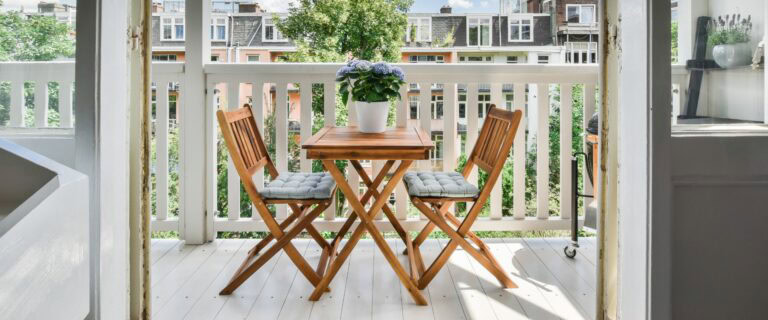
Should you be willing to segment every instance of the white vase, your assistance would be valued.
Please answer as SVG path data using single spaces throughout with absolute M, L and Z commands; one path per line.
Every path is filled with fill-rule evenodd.
M 718 65 L 723 68 L 730 68 L 749 65 L 752 61 L 752 55 L 751 48 L 748 43 L 737 43 L 735 44 L 726 44 L 714 46 L 712 52 L 713 58 Z
M 380 133 L 386 131 L 386 127 L 389 105 L 391 104 L 387 101 L 383 102 L 372 102 L 374 103 L 356 101 L 355 103 L 358 122 L 358 127 L 361 132 L 368 133 Z

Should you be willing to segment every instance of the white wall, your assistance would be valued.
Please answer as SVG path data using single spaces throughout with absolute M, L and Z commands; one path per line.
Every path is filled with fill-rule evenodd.
M 75 144 L 74 135 L 0 135 L 0 138 L 6 139 L 31 150 L 53 160 L 74 169 L 75 163 L 75 151 L 74 153 Z
M 89 313 L 89 280 L 88 181 L 87 177 L 67 167 L 0 139 L 0 176 L 7 178 L 1 182 L 4 186 L 0 188 L 0 207 L 14 207 L 5 218 L 0 211 L 0 275 L 0 313 L 3 319 L 83 319 Z

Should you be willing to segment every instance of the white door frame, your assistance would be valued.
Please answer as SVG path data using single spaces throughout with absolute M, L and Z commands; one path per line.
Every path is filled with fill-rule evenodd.
M 82 0 L 77 3 L 77 21 L 75 114 L 76 118 L 75 135 L 75 168 L 89 176 L 90 194 L 90 238 L 89 242 L 90 274 L 90 310 L 88 319 L 127 319 L 128 303 L 128 163 L 129 154 L 128 143 L 127 80 L 127 0 Z M 107 186 L 110 192 L 100 193 L 102 186 Z
M 619 4 L 620 25 L 617 33 L 620 49 L 619 96 L 618 100 L 619 160 L 619 206 L 618 317 L 624 319 L 670 319 L 670 242 L 671 184 L 670 179 L 671 103 L 670 34 L 671 8 L 669 0 L 621 0 Z

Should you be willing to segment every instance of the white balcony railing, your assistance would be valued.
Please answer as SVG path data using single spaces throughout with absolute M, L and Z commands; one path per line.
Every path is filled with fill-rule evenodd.
M 461 151 L 470 152 L 483 120 L 478 113 L 478 95 L 484 85 L 490 87 L 491 102 L 503 108 L 511 84 L 514 95 L 512 108 L 529 111 L 518 133 L 512 156 L 514 167 L 511 178 L 506 171 L 493 190 L 489 204 L 489 214 L 474 225 L 474 229 L 487 231 L 567 229 L 574 214 L 570 211 L 571 183 L 570 165 L 572 134 L 560 134 L 560 168 L 550 168 L 549 132 L 551 104 L 555 104 L 552 86 L 560 87 L 560 132 L 571 132 L 573 123 L 572 90 L 575 85 L 584 85 L 584 118 L 586 122 L 596 108 L 595 93 L 598 70 L 596 65 L 401 64 L 407 75 L 406 81 L 428 89 L 433 83 L 442 86 L 444 113 L 442 119 L 432 120 L 431 108 L 419 108 L 419 120 L 409 120 L 408 85 L 402 88 L 403 99 L 396 111 L 396 126 L 419 125 L 427 131 L 442 130 L 444 143 L 441 170 L 455 170 Z M 292 115 L 287 108 L 276 108 L 274 133 L 269 135 L 275 142 L 275 162 L 279 170 L 288 170 L 289 160 L 298 162 L 297 170 L 310 171 L 313 163 L 301 151 L 295 160 L 289 152 L 290 139 L 306 140 L 311 135 L 312 113 L 312 84 L 322 84 L 324 95 L 323 122 L 327 125 L 336 125 L 336 84 L 333 77 L 340 64 L 209 64 L 204 67 L 207 84 L 206 101 L 188 101 L 184 94 L 184 63 L 153 63 L 156 103 L 155 112 L 153 173 L 155 194 L 152 231 L 178 231 L 183 239 L 185 219 L 183 181 L 185 167 L 184 146 L 206 145 L 206 216 L 188 219 L 206 219 L 208 232 L 214 235 L 218 232 L 266 231 L 257 214 L 249 218 L 245 199 L 241 199 L 239 178 L 230 165 L 227 177 L 222 177 L 221 185 L 227 185 L 227 195 L 217 195 L 219 180 L 217 161 L 219 149 L 219 136 L 214 114 L 218 107 L 235 108 L 252 101 L 259 126 L 263 128 L 268 105 L 287 106 L 290 99 L 300 101 L 300 112 Z M 50 127 L 46 120 L 48 95 L 45 83 L 58 81 L 61 92 L 58 97 L 61 128 L 73 126 L 71 91 L 74 77 L 74 63 L 0 63 L 0 81 L 11 82 L 11 119 L 0 132 L 34 132 Z M 169 125 L 179 118 L 179 126 L 184 127 L 183 117 L 173 117 L 184 112 L 206 112 L 205 141 L 189 141 L 183 131 Z M 427 222 L 410 209 L 405 189 L 401 186 L 396 189 L 394 211 L 406 229 L 417 230 Z M 35 82 L 34 128 L 24 127 L 24 82 Z M 458 131 L 459 85 L 466 88 L 466 135 L 466 144 L 462 150 Z M 330 210 L 315 223 L 320 231 L 335 231 L 342 225 L 346 209 L 339 216 Z M 514 202 L 509 215 L 503 215 L 501 180 L 512 178 Z M 560 185 L 560 208 L 550 208 L 550 174 L 558 174 Z M 534 176 L 526 177 L 527 153 L 534 148 L 525 146 L 535 134 L 536 172 Z M 526 180 L 535 181 L 535 204 L 526 203 Z M 430 106 L 432 90 L 422 90 L 417 94 L 421 106 Z M 301 124 L 298 137 L 289 131 L 289 118 Z M 433 170 L 433 161 L 423 161 L 417 165 L 419 170 Z M 346 173 L 353 184 L 360 180 L 353 170 Z M 376 221 L 383 230 L 392 230 L 387 222 L 380 219 Z M 286 208 L 277 207 L 278 220 L 286 217 Z M 381 168 L 382 162 L 372 161 L 371 170 L 375 172 Z M 227 212 L 218 212 L 218 203 L 227 203 Z M 348 116 L 350 124 L 354 124 L 355 115 L 353 107 Z M 288 90 L 299 84 L 298 93 Z

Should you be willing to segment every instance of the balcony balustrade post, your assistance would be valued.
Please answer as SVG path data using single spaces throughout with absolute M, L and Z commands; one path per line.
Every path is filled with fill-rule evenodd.
M 185 215 L 183 229 L 184 240 L 189 244 L 199 244 L 212 239 L 214 235 L 213 230 L 206 230 L 207 219 L 212 220 L 215 212 L 206 212 L 206 198 L 206 193 L 211 191 L 205 189 L 211 187 L 210 183 L 206 184 L 206 161 L 212 161 L 206 154 L 206 142 L 211 143 L 205 136 L 216 134 L 200 128 L 216 129 L 206 123 L 207 118 L 213 116 L 213 112 L 207 112 L 206 97 L 206 76 L 204 72 L 204 65 L 210 61 L 210 48 L 209 29 L 211 5 L 211 0 L 185 0 L 185 79 L 187 99 L 186 110 L 180 110 L 180 137 L 183 152 L 182 157 L 182 174 L 184 183 L 181 187 L 181 214 Z

